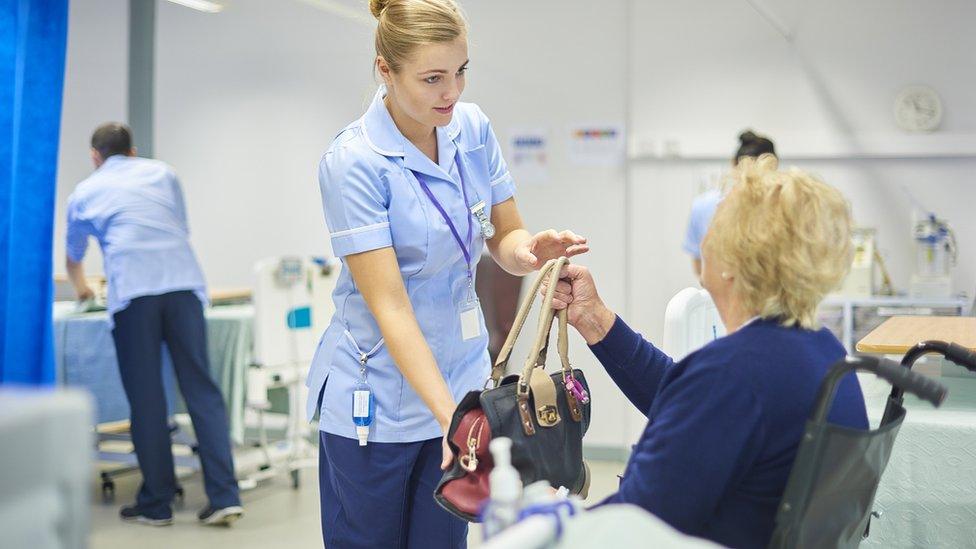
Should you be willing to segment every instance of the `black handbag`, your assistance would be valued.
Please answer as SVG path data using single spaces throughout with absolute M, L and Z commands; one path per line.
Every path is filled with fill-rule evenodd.
M 551 327 L 556 315 L 551 306 L 556 283 L 567 258 L 547 262 L 524 299 L 514 323 L 483 390 L 469 392 L 456 407 L 447 436 L 448 444 L 454 454 L 453 465 L 443 476 L 435 492 L 435 499 L 446 510 L 468 521 L 476 521 L 481 506 L 488 497 L 488 477 L 493 464 L 487 447 L 492 437 L 507 437 L 512 440 L 511 461 L 525 485 L 545 479 L 554 487 L 564 486 L 572 492 L 585 498 L 588 490 L 590 474 L 582 455 L 582 440 L 590 421 L 590 405 L 587 382 L 581 371 L 572 369 L 568 357 L 567 312 L 559 311 L 557 348 L 562 367 L 561 371 L 550 375 L 544 371 Z M 551 281 L 544 299 L 535 342 L 521 374 L 502 377 L 512 350 L 545 276 Z

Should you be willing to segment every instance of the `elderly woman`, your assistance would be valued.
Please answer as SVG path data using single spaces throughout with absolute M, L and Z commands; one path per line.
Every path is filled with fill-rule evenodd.
M 712 296 L 728 334 L 676 363 L 633 330 L 601 301 L 589 271 L 580 265 L 567 265 L 556 291 L 555 308 L 568 308 L 569 322 L 578 330 L 619 388 L 649 420 L 627 465 L 618 492 L 602 502 L 637 504 L 683 532 L 733 547 L 766 547 L 774 526 L 774 516 L 792 466 L 805 421 L 811 411 L 817 389 L 830 364 L 846 355 L 842 346 L 828 330 L 816 328 L 815 314 L 819 301 L 842 281 L 851 260 L 849 207 L 839 191 L 799 170 L 776 171 L 774 157 L 766 156 L 747 161 L 736 170 L 737 183 L 719 207 L 703 244 L 702 284 Z M 862 392 L 853 374 L 840 385 L 829 421 L 852 428 L 868 429 Z

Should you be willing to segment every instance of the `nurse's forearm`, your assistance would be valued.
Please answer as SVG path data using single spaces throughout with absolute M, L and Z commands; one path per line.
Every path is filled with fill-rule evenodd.
M 495 260 L 504 270 L 513 275 L 520 276 L 530 273 L 533 269 L 524 267 L 517 261 L 515 251 L 522 244 L 532 238 L 532 234 L 524 229 L 521 228 L 512 230 L 502 237 L 497 248 L 497 252 L 492 254 Z
M 387 348 L 396 365 L 411 386 L 428 407 L 446 433 L 455 407 L 453 397 L 438 367 L 435 359 L 420 329 L 409 303 L 406 309 L 391 310 L 375 315 L 386 342 Z
M 533 235 L 526 230 L 513 197 L 492 206 L 491 221 L 496 229 L 496 235 L 486 243 L 495 262 L 509 273 L 517 276 L 521 276 L 533 271 L 530 267 L 523 265 L 516 259 L 516 250 L 520 244 L 531 239 Z
M 385 340 L 385 345 L 398 368 L 410 385 L 432 412 L 445 431 L 449 425 L 455 406 L 454 400 L 420 328 L 402 280 L 395 254 L 392 247 L 346 256 L 346 264 L 376 321 Z

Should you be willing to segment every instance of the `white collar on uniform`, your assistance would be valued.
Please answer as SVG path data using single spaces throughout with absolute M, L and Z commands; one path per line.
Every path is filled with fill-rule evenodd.
M 361 125 L 363 137 L 370 148 L 379 154 L 389 157 L 404 157 L 406 168 L 427 173 L 434 176 L 443 178 L 446 174 L 438 173 L 443 170 L 433 170 L 436 166 L 413 146 L 405 143 L 406 139 L 397 127 L 385 105 L 386 85 L 380 85 L 370 105 L 362 119 Z M 457 147 L 456 140 L 460 133 L 460 125 L 456 112 L 448 126 L 436 128 L 439 146 L 451 141 Z M 450 152 L 453 157 L 453 151 L 445 151 L 442 147 L 441 153 Z
M 374 151 L 385 156 L 404 156 L 404 137 L 396 126 L 383 101 L 386 94 L 386 85 L 380 85 L 369 107 L 363 117 L 362 122 L 363 133 L 367 143 Z M 438 133 L 453 141 L 460 135 L 460 125 L 456 114 L 447 126 L 437 128 Z

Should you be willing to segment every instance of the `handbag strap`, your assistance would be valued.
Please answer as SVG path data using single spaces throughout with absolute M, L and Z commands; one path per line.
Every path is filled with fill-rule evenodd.
M 516 340 L 524 325 L 543 281 L 554 265 L 555 260 L 550 260 L 543 266 L 529 291 L 525 295 L 518 311 L 511 330 L 510 330 L 493 366 L 489 380 L 486 382 L 486 386 L 490 383 L 493 387 L 497 387 L 506 369 L 508 361 Z
M 559 321 L 557 336 L 557 351 L 560 357 L 562 368 L 565 375 L 571 374 L 571 367 L 568 356 L 568 334 L 567 336 L 568 314 L 565 309 L 555 313 Z M 547 330 L 544 342 L 535 366 L 544 368 L 546 363 L 550 340 L 550 331 Z
M 565 257 L 561 257 L 546 265 L 550 268 L 540 278 L 547 275 L 551 278 L 543 300 L 537 335 L 532 349 L 526 361 L 517 386 L 517 391 L 519 395 L 527 396 L 534 369 L 538 363 L 542 350 L 548 339 L 548 335 L 551 329 L 555 314 L 552 303 L 558 281 L 563 267 L 569 260 Z M 559 311 L 560 320 L 557 347 L 561 359 L 564 375 L 571 373 L 568 356 L 567 313 L 565 309 Z

